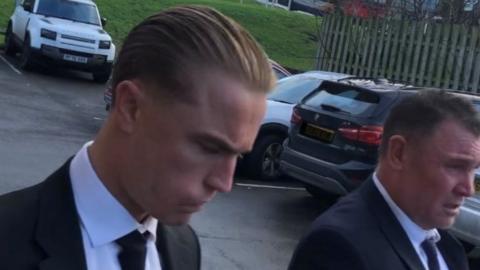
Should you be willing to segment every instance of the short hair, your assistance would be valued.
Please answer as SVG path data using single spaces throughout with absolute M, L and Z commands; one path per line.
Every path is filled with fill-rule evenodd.
M 387 153 L 389 139 L 395 135 L 401 135 L 414 141 L 420 141 L 432 135 L 439 124 L 447 120 L 452 120 L 458 123 L 476 136 L 480 136 L 480 120 L 478 112 L 475 108 L 472 101 L 459 95 L 448 92 L 444 90 L 430 89 L 425 89 L 400 101 L 391 111 L 385 122 L 381 145 L 379 151 L 381 156 Z
M 276 79 L 265 53 L 261 47 L 245 29 L 233 20 L 210 7 L 194 5 L 185 5 L 171 8 L 160 12 L 149 17 L 133 28 L 126 38 L 114 66 L 112 81 L 112 90 L 122 81 L 134 79 L 143 79 L 154 82 L 173 96 L 179 96 L 184 97 L 194 85 L 191 73 L 197 70 L 206 71 L 220 71 L 233 78 L 237 78 L 253 91 L 269 92 L 275 85 Z M 112 91 L 112 105 L 114 101 L 115 91 Z

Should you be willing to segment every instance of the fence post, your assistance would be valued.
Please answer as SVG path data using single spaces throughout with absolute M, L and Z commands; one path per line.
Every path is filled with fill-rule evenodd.
M 354 45 L 358 46 L 354 46 L 355 50 L 355 61 L 352 69 L 351 74 L 358 75 L 360 72 L 360 68 L 359 64 L 362 57 L 363 57 L 360 50 L 363 43 L 364 45 L 365 41 L 366 25 L 366 20 L 358 19 L 356 26 L 357 26 L 358 37 L 354 41 Z
M 475 50 L 477 46 L 478 30 L 480 30 L 476 27 L 470 27 L 471 32 L 470 39 L 470 43 L 469 47 L 467 47 L 469 51 L 468 55 L 466 59 L 467 59 L 465 66 L 464 75 L 464 79 L 463 90 L 467 90 L 470 89 L 470 83 L 472 66 L 475 55 Z
M 328 17 L 323 17 L 322 20 L 322 24 L 321 29 L 317 34 L 318 43 L 317 46 L 318 46 L 316 55 L 316 59 L 315 68 L 313 69 L 319 70 L 321 65 L 320 63 L 323 62 L 323 58 L 325 55 L 325 50 L 328 48 L 322 46 L 322 39 L 322 34 L 327 32 L 328 28 L 328 24 L 331 20 L 328 19 Z M 316 17 L 317 21 L 318 23 L 318 17 Z M 323 47 L 323 51 L 322 48 L 322 47 Z
M 421 55 L 420 55 L 422 47 L 423 47 L 423 41 L 425 29 L 426 25 L 427 27 L 429 25 L 424 22 L 417 22 L 415 25 L 416 33 L 415 38 L 415 42 L 416 44 L 412 60 L 412 65 L 410 77 L 411 79 L 408 81 L 412 83 L 412 84 L 417 85 L 418 77 L 418 71 L 420 63 Z
M 338 39 L 339 39 L 340 31 L 341 27 L 343 22 L 339 16 L 335 15 L 335 24 L 336 24 L 333 36 L 332 48 L 332 52 L 329 63 L 328 68 L 329 71 L 334 71 L 334 66 L 336 60 L 337 62 L 336 56 L 339 44 Z
M 425 38 L 423 42 L 422 53 L 421 52 L 422 57 L 420 67 L 419 77 L 417 82 L 419 86 L 425 86 L 425 82 L 424 78 L 426 74 L 427 70 L 426 71 L 427 64 L 429 57 L 432 56 L 431 51 L 431 36 L 433 32 L 433 26 L 431 23 L 427 22 L 424 25 L 424 30 Z
M 402 30 L 401 41 L 399 47 L 397 51 L 398 54 L 397 59 L 398 60 L 396 69 L 395 70 L 395 80 L 401 81 L 403 64 L 405 57 L 401 57 L 404 55 L 403 52 L 405 48 L 405 45 L 408 34 L 409 27 L 410 25 L 408 21 L 404 21 L 403 24 Z
M 460 42 L 458 46 L 459 49 L 458 56 L 456 60 L 455 71 L 453 82 L 453 86 L 452 88 L 456 90 L 459 90 L 460 86 L 460 76 L 464 66 L 465 61 L 464 57 L 465 49 L 467 45 L 467 37 L 468 29 L 464 24 L 461 28 L 461 38 Z

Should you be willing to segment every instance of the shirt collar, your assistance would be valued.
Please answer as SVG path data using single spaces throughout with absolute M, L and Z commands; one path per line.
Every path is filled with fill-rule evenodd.
M 393 200 L 390 196 L 387 191 L 377 177 L 376 172 L 373 175 L 373 180 L 375 185 L 387 203 L 397 219 L 406 233 L 408 237 L 416 249 L 419 250 L 422 242 L 426 239 L 431 239 L 435 242 L 440 241 L 441 237 L 439 233 L 436 229 L 425 230 L 411 220 L 405 213 Z
M 143 233 L 148 231 L 152 240 L 155 241 L 156 237 L 156 229 L 158 224 L 158 220 L 152 217 L 147 218 L 143 223 L 139 223 L 130 214 L 113 196 L 104 185 L 97 175 L 92 166 L 88 153 L 88 147 L 94 142 L 90 141 L 83 146 L 78 152 L 73 159 L 70 166 L 70 175 L 75 202 L 81 223 L 87 233 L 91 245 L 95 247 L 112 242 L 136 229 Z

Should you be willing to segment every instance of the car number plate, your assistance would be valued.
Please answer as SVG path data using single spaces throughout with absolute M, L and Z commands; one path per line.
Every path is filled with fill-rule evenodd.
M 74 55 L 64 54 L 63 59 L 67 61 L 75 62 L 80 63 L 87 63 L 88 59 L 87 57 L 76 56 Z
M 327 142 L 331 142 L 333 140 L 334 136 L 334 131 L 314 125 L 310 124 L 307 123 L 304 130 L 304 134 L 310 137 L 323 141 Z

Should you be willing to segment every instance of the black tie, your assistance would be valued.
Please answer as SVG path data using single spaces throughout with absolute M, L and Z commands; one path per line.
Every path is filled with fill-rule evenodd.
M 437 251 L 435 243 L 433 239 L 427 238 L 427 239 L 423 241 L 421 245 L 425 252 L 427 256 L 428 266 L 428 270 L 440 270 L 439 264 L 437 256 Z
M 116 243 L 122 248 L 118 256 L 119 262 L 122 270 L 145 270 L 146 252 L 146 236 L 142 235 L 138 230 L 135 230 L 130 233 L 116 240 Z

